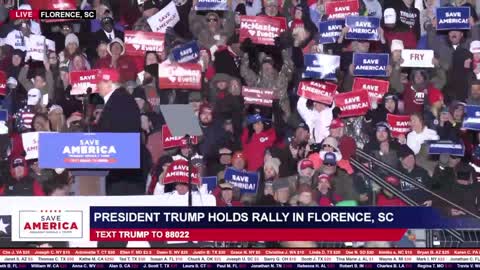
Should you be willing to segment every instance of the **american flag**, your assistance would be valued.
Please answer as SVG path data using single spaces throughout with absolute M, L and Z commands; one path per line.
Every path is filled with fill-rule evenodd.
M 0 248 L 12 247 L 11 236 L 11 216 L 7 215 L 0 215 Z

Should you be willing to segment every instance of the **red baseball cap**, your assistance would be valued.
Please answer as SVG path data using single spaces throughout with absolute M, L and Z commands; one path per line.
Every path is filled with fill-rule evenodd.
M 308 159 L 304 159 L 300 161 L 300 169 L 302 170 L 307 168 L 311 168 L 314 169 L 314 165 L 312 161 Z
M 338 119 L 333 119 L 329 127 L 331 129 L 341 128 L 345 127 L 345 125 L 342 120 Z
M 100 69 L 97 75 L 96 80 L 97 78 L 97 83 L 101 81 L 107 81 L 118 82 L 119 80 L 119 74 L 117 70 L 113 69 Z

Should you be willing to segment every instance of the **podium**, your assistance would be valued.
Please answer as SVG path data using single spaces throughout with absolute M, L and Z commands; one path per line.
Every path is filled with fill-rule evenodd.
M 105 178 L 108 174 L 109 170 L 122 169 L 136 169 L 140 168 L 140 133 L 41 133 L 39 136 L 39 168 L 64 168 L 69 170 L 74 178 L 74 182 L 72 188 L 76 196 L 100 196 L 106 194 L 105 185 Z

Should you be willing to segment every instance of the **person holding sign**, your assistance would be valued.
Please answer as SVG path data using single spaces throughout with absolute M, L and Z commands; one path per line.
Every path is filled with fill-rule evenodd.
M 219 184 L 219 188 L 222 190 L 216 196 L 216 206 L 224 207 L 229 206 L 243 206 L 243 205 L 240 201 L 234 200 L 233 199 L 233 185 L 227 182 Z
M 410 49 L 415 49 L 417 46 L 417 42 L 420 38 L 421 34 L 420 19 L 420 12 L 416 7 L 415 9 L 414 0 L 397 0 L 395 1 L 391 1 L 389 6 L 388 4 L 383 7 L 387 9 L 392 8 L 396 17 L 391 21 L 389 21 L 391 27 L 386 29 L 385 35 L 389 43 L 394 39 L 398 39 L 404 41 L 405 48 Z M 387 17 L 385 17 L 385 22 L 387 25 Z M 385 16 L 387 16 L 387 10 L 385 10 Z
M 198 15 L 195 9 L 197 0 L 194 0 L 189 16 L 190 31 L 198 41 L 198 42 L 201 47 L 209 49 L 214 46 L 226 45 L 226 41 L 230 39 L 235 32 L 235 16 L 230 7 L 224 14 L 223 20 L 216 12 L 210 12 L 205 16 Z M 232 1 L 228 1 L 230 6 Z

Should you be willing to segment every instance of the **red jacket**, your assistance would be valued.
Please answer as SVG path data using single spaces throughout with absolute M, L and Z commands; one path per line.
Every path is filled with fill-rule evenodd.
M 382 193 L 381 193 L 377 195 L 377 206 L 407 206 L 407 204 L 403 201 L 397 197 L 389 198 L 388 198 Z
M 251 138 L 252 139 L 248 140 L 248 128 L 245 128 L 242 135 L 241 140 L 243 147 L 243 151 L 246 158 L 248 171 L 255 171 L 262 167 L 264 163 L 264 156 L 265 150 L 273 146 L 276 139 L 276 134 L 273 128 L 263 131 L 259 134 L 253 133 Z
M 324 207 L 335 206 L 335 204 L 343 200 L 342 199 L 339 195 L 338 195 L 334 193 L 330 196 L 333 198 L 331 198 L 327 195 L 325 195 L 321 196 L 318 200 L 318 205 Z M 331 200 L 333 199 L 334 201 Z

